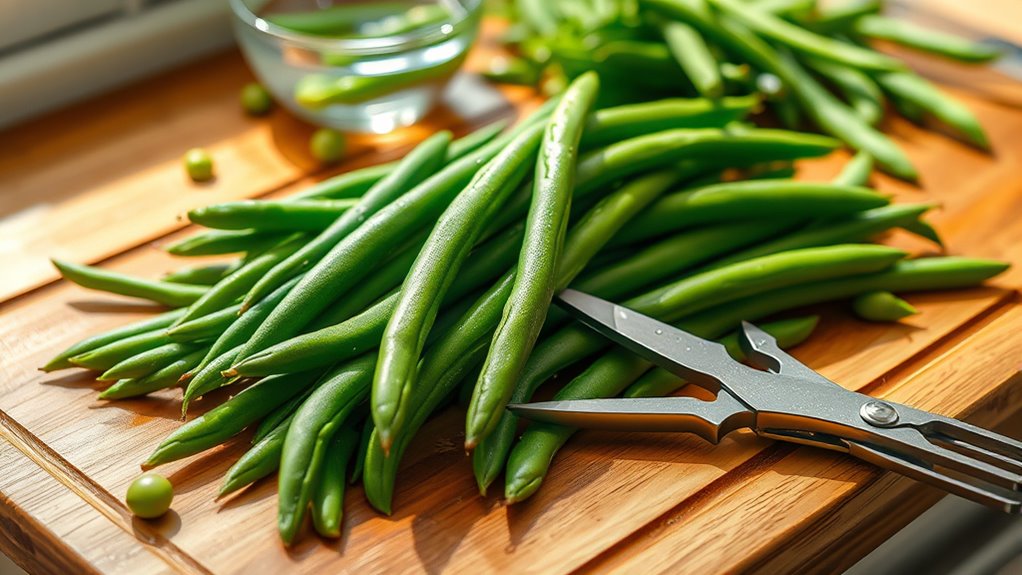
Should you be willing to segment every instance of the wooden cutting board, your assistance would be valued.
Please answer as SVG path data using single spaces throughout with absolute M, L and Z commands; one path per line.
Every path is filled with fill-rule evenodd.
M 391 518 L 372 512 L 357 487 L 346 495 L 343 538 L 332 543 L 307 534 L 291 549 L 281 547 L 275 531 L 275 481 L 268 480 L 225 502 L 213 501 L 222 474 L 248 443 L 244 436 L 216 450 L 160 469 L 176 486 L 174 510 L 158 522 L 133 519 L 123 504 L 123 494 L 145 456 L 177 425 L 179 392 L 110 404 L 96 400 L 97 383 L 83 371 L 42 375 L 34 369 L 56 351 L 89 334 L 142 317 L 152 308 L 55 281 L 45 257 L 58 256 L 152 277 L 181 264 L 148 242 L 179 237 L 180 215 L 190 207 L 231 198 L 289 193 L 337 171 L 390 158 L 439 125 L 463 131 L 486 120 L 527 111 L 540 101 L 528 89 L 494 89 L 465 74 L 453 99 L 422 125 L 385 138 L 353 138 L 351 161 L 331 172 L 318 171 L 303 148 L 310 129 L 279 111 L 266 120 L 245 119 L 236 108 L 236 91 L 250 76 L 233 52 L 193 65 L 0 134 L 0 252 L 5 255 L 0 294 L 0 549 L 31 571 L 59 573 L 477 572 L 501 569 L 517 572 L 615 571 L 620 572 L 833 571 L 849 565 L 940 497 L 936 491 L 841 456 L 735 434 L 716 447 L 684 435 L 581 433 L 560 454 L 538 495 L 512 508 L 477 493 L 459 433 L 464 414 L 452 408 L 427 425 L 405 459 Z M 1021 407 L 1022 315 L 1015 292 L 1022 275 L 1022 87 L 996 74 L 913 57 L 912 63 L 968 103 L 989 131 L 996 154 L 988 155 L 895 119 L 888 126 L 924 174 L 919 188 L 878 176 L 878 187 L 904 201 L 936 201 L 943 207 L 932 216 L 951 253 L 1005 259 L 1017 265 L 990 287 L 907 297 L 923 313 L 897 325 L 872 325 L 855 320 L 839 306 L 823 306 L 820 330 L 793 354 L 844 386 L 988 426 L 1001 424 Z M 207 187 L 186 182 L 177 159 L 185 148 L 204 145 L 216 156 L 219 178 Z M 806 164 L 799 177 L 823 180 L 836 172 L 847 155 Z M 896 233 L 885 241 L 921 252 L 933 247 Z

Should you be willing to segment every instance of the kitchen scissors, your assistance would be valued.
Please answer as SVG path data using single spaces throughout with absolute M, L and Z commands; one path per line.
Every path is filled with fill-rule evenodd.
M 712 402 L 689 397 L 591 399 L 554 401 L 509 405 L 510 411 L 532 420 L 577 427 L 620 430 L 692 432 L 715 444 L 735 429 L 748 428 L 763 437 L 844 452 L 868 462 L 933 485 L 960 496 L 1013 513 L 1022 512 L 1022 442 L 958 420 L 846 390 L 781 350 L 772 336 L 744 321 L 738 339 L 750 366 L 734 360 L 720 343 L 710 341 L 615 304 L 575 290 L 564 290 L 557 299 L 575 318 L 617 343 L 692 383 L 717 394 Z

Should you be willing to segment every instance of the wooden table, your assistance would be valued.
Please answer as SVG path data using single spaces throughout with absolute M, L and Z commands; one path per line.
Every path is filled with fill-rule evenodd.
M 45 258 L 55 256 L 152 276 L 179 265 L 156 246 L 185 232 L 180 215 L 190 207 L 233 198 L 286 194 L 336 172 L 395 156 L 438 125 L 462 132 L 488 119 L 524 112 L 539 102 L 529 89 L 493 89 L 467 74 L 450 102 L 421 125 L 384 138 L 353 137 L 349 161 L 335 170 L 318 170 L 304 149 L 311 129 L 278 110 L 268 119 L 252 120 L 240 114 L 235 96 L 250 75 L 237 54 L 228 52 L 0 134 L 0 249 L 4 263 L 0 291 L 0 547 L 30 571 L 127 573 L 430 572 L 530 571 L 707 572 L 743 570 L 832 572 L 850 564 L 935 501 L 939 492 L 838 455 L 766 441 L 738 432 L 715 448 L 696 438 L 680 435 L 582 433 L 563 450 L 541 492 L 523 504 L 504 508 L 497 496 L 478 496 L 459 434 L 463 413 L 448 410 L 427 426 L 403 463 L 392 518 L 371 511 L 357 487 L 346 498 L 344 535 L 337 543 L 306 536 L 292 549 L 282 548 L 275 532 L 275 481 L 264 481 L 235 498 L 218 504 L 212 500 L 223 472 L 243 450 L 246 438 L 162 469 L 177 487 L 173 513 L 154 523 L 133 519 L 121 500 L 141 461 L 177 423 L 179 392 L 111 404 L 96 400 L 97 384 L 85 373 L 41 374 L 34 369 L 55 351 L 90 333 L 137 319 L 151 308 L 80 289 L 57 279 Z M 895 119 L 887 125 L 924 174 L 921 188 L 878 177 L 878 188 L 906 201 L 935 200 L 943 206 L 932 218 L 953 253 L 1007 259 L 1017 265 L 989 288 L 908 297 L 923 313 L 895 326 L 860 323 L 839 307 L 823 307 L 820 331 L 794 355 L 850 388 L 993 427 L 1021 407 L 1022 315 L 1015 292 L 1022 274 L 1022 87 L 996 74 L 913 57 L 911 62 L 969 104 L 989 131 L 996 154 L 985 154 Z M 218 179 L 201 187 L 186 182 L 178 156 L 189 146 L 206 146 L 217 160 Z M 818 180 L 834 174 L 847 155 L 805 164 L 801 177 Z M 917 250 L 933 249 L 901 233 L 885 241 Z

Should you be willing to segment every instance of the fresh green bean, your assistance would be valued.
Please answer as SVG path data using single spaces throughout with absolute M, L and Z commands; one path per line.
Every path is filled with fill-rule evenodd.
M 404 422 L 409 408 L 408 401 L 416 384 L 416 371 L 421 353 L 443 298 L 476 241 L 526 174 L 525 166 L 534 166 L 544 127 L 541 123 L 525 130 L 478 172 L 471 182 L 450 204 L 440 217 L 402 286 L 398 299 L 381 341 L 371 397 L 371 413 L 385 450 L 389 449 L 391 438 Z M 566 94 L 553 115 L 561 121 L 562 106 L 568 98 Z
M 916 74 L 910 72 L 879 74 L 876 79 L 884 90 L 894 95 L 900 100 L 916 105 L 924 112 L 930 114 L 962 135 L 967 141 L 984 150 L 989 149 L 989 142 L 981 125 L 969 109 L 959 102 L 945 95 L 932 84 Z
M 118 363 L 143 352 L 172 342 L 163 328 L 157 328 L 152 330 L 135 334 L 89 350 L 80 354 L 70 357 L 68 361 L 77 366 L 95 370 L 105 370 L 109 369 Z
M 583 132 L 582 147 L 590 148 L 665 130 L 683 128 L 721 128 L 748 115 L 759 107 L 760 99 L 754 95 L 721 98 L 717 100 L 677 98 L 616 106 L 595 111 L 590 117 Z
M 662 368 L 655 368 L 647 372 L 625 390 L 622 395 L 629 398 L 666 396 L 686 385 L 685 380 Z M 819 316 L 808 316 L 799 318 L 787 319 L 764 323 L 758 326 L 776 339 L 778 346 L 782 349 L 788 349 L 797 345 L 808 339 L 818 323 Z M 737 332 L 732 332 L 719 341 L 727 348 L 730 355 L 740 362 L 746 358 L 739 345 Z
M 178 256 L 199 256 L 228 254 L 263 250 L 277 244 L 285 238 L 286 234 L 277 233 L 259 232 L 255 230 L 211 230 L 187 237 L 167 245 L 163 248 L 169 253 Z
M 724 83 L 719 71 L 719 67 L 705 40 L 697 30 L 687 24 L 676 21 L 663 21 L 660 26 L 665 42 L 673 56 L 694 86 L 699 94 L 708 98 L 720 98 L 724 92 Z
M 74 367 L 69 358 L 85 354 L 85 353 L 136 335 L 165 328 L 184 315 L 186 311 L 182 308 L 160 314 L 153 317 L 104 332 L 79 341 L 57 355 L 40 368 L 41 371 L 48 372 Z
M 254 482 L 271 474 L 279 468 L 284 439 L 294 416 L 291 414 L 257 443 L 242 455 L 234 465 L 226 472 L 224 482 L 218 494 L 218 498 L 223 497 Z
M 826 183 L 779 180 L 749 180 L 723 183 L 692 190 L 686 190 L 665 196 L 636 218 L 611 241 L 611 245 L 629 245 L 655 236 L 698 224 L 702 225 L 743 219 L 780 218 L 787 219 L 836 216 L 854 213 L 886 205 L 887 198 L 867 188 Z
M 190 266 L 179 269 L 164 275 L 160 281 L 167 282 L 206 286 L 212 286 L 228 274 L 236 269 L 237 262 L 220 263 L 203 266 Z
M 314 266 L 343 240 L 361 226 L 366 220 L 379 212 L 440 169 L 450 141 L 450 132 L 439 132 L 423 142 L 413 150 L 386 176 L 365 193 L 356 207 L 335 220 L 329 227 L 291 256 L 279 263 L 254 285 L 244 300 L 243 309 L 248 308 L 278 286 L 304 269 Z
M 76 264 L 53 259 L 52 262 L 64 278 L 83 287 L 131 297 L 142 298 L 172 307 L 187 306 L 201 297 L 209 289 L 203 286 L 195 286 L 143 279 L 90 266 Z
M 934 207 L 930 204 L 900 204 L 877 208 L 853 214 L 837 219 L 824 219 L 770 241 L 758 244 L 716 260 L 704 269 L 717 269 L 741 261 L 791 250 L 865 241 L 878 234 L 896 227 L 906 227 L 915 222 L 925 213 Z
M 280 262 L 299 250 L 308 240 L 305 234 L 295 233 L 281 243 L 247 262 L 236 271 L 211 288 L 190 306 L 184 317 L 178 320 L 178 324 L 215 312 L 229 306 L 242 296 L 270 270 Z M 241 311 L 245 311 L 243 303 Z
M 857 69 L 890 71 L 905 69 L 904 64 L 893 58 L 874 51 L 831 39 L 818 34 L 736 0 L 709 0 L 712 4 L 754 31 L 775 41 L 800 52 L 809 54 Z
M 254 445 L 258 443 L 280 425 L 283 421 L 288 420 L 297 409 L 309 396 L 315 390 L 316 386 L 311 386 L 278 407 L 264 418 L 254 432 L 251 442 Z
M 118 363 L 97 377 L 97 381 L 109 381 L 128 378 L 138 378 L 146 376 L 161 369 L 179 358 L 190 354 L 196 350 L 196 346 L 174 342 L 165 344 L 160 346 L 140 353 Z
M 466 56 L 462 54 L 441 63 L 429 66 L 392 74 L 372 76 L 351 75 L 337 76 L 326 74 L 310 74 L 300 79 L 295 85 L 293 94 L 294 100 L 298 105 L 311 110 L 318 110 L 334 104 L 349 105 L 365 102 L 427 80 L 435 80 L 451 75 L 459 69 Z
M 767 239 L 794 225 L 792 221 L 786 220 L 771 221 L 742 221 L 734 223 L 723 223 L 684 231 L 653 244 L 616 263 L 581 277 L 571 286 L 576 289 L 606 298 L 616 298 L 650 286 L 729 252 Z
M 319 374 L 314 370 L 269 377 L 261 380 L 202 415 L 182 425 L 161 442 L 143 464 L 143 468 L 150 468 L 196 454 L 221 444 L 270 412 L 313 383 Z
M 845 30 L 851 27 L 857 19 L 863 16 L 880 12 L 884 6 L 882 0 L 856 0 L 843 2 L 835 6 L 828 5 L 817 10 L 806 22 L 813 29 L 821 33 L 832 33 Z
M 933 54 L 960 61 L 974 63 L 983 63 L 996 59 L 1001 55 L 999 50 L 990 45 L 971 41 L 963 37 L 926 28 L 905 20 L 899 20 L 872 14 L 862 16 L 854 21 L 854 32 L 868 38 L 884 40 Z
M 327 449 L 320 477 L 312 495 L 312 517 L 314 528 L 321 536 L 335 538 L 340 537 L 343 500 L 347 480 L 346 471 L 352 455 L 358 444 L 359 434 L 355 427 L 348 425 L 336 433 Z
M 288 546 L 292 542 L 303 520 L 313 491 L 321 474 L 321 468 L 326 449 L 335 433 L 344 425 L 351 412 L 364 401 L 369 392 L 376 358 L 374 354 L 367 354 L 331 371 L 310 397 L 295 413 L 286 435 L 281 456 L 278 492 L 278 530 L 284 543 Z
M 947 258 L 933 258 L 937 263 L 920 260 L 904 261 L 885 271 L 803 284 L 768 292 L 729 305 L 726 309 L 714 308 L 715 317 L 702 313 L 682 321 L 679 327 L 702 337 L 712 337 L 730 329 L 743 319 L 750 320 L 794 306 L 844 298 L 882 285 L 895 290 L 936 289 L 973 285 L 1005 269 L 1007 265 L 996 262 Z M 573 433 L 573 429 L 555 425 L 537 424 L 529 427 L 508 458 L 505 497 L 510 504 L 525 499 L 538 489 L 555 453 Z M 648 362 L 622 350 L 615 350 L 597 361 L 556 395 L 556 399 L 575 399 L 613 396 L 644 373 L 651 366 Z
M 876 82 L 861 71 L 818 58 L 806 57 L 805 61 L 808 67 L 819 74 L 838 88 L 852 108 L 862 120 L 871 125 L 876 125 L 883 116 L 885 101 L 883 94 Z
M 247 313 L 235 319 L 212 344 L 205 356 L 193 373 L 185 392 L 182 404 L 183 414 L 192 398 L 200 396 L 225 384 L 224 371 L 229 369 L 233 364 L 240 348 L 257 329 L 261 323 L 286 296 L 289 291 L 297 284 L 300 278 L 293 278 L 287 282 L 261 301 Z M 300 371 L 314 367 L 310 366 L 295 371 Z
M 239 303 L 188 321 L 183 322 L 168 329 L 166 333 L 174 341 L 185 343 L 219 337 L 238 317 L 241 305 Z
M 855 297 L 852 302 L 852 308 L 857 316 L 868 321 L 881 322 L 893 322 L 918 313 L 918 311 L 911 304 L 888 291 L 879 290 L 864 293 Z
M 374 429 L 371 418 L 367 417 L 364 422 L 359 439 L 359 443 L 355 455 L 355 459 L 352 466 L 352 470 L 349 476 L 349 483 L 354 484 L 362 479 L 363 474 L 365 459 L 372 437 L 372 433 Z
M 867 152 L 862 151 L 855 154 L 851 160 L 847 162 L 837 177 L 832 180 L 832 183 L 839 185 L 860 186 L 868 186 L 869 181 L 873 168 L 873 157 Z
M 477 384 L 480 396 L 493 388 L 512 388 L 540 333 L 558 281 L 558 264 L 568 226 L 578 147 L 589 110 L 595 103 L 599 82 L 595 74 L 583 74 L 570 85 L 547 125 L 536 166 L 535 185 L 513 286 L 496 329 Z M 388 435 L 377 420 L 377 431 L 384 440 Z M 570 272 L 573 277 L 582 270 L 578 269 Z
M 342 214 L 359 203 L 358 199 L 349 198 L 338 200 L 308 200 L 288 201 L 266 200 L 245 200 L 215 204 L 189 211 L 188 215 L 190 222 L 211 228 L 231 230 L 286 231 L 320 231 L 326 228 Z
M 206 352 L 200 348 L 191 353 L 177 359 L 155 372 L 140 378 L 123 379 L 117 382 L 99 394 L 99 398 L 107 400 L 125 399 L 142 395 L 177 385 L 180 377 L 186 372 L 196 366 Z
M 502 55 L 490 59 L 487 63 L 487 68 L 481 72 L 484 77 L 494 82 L 528 86 L 534 86 L 539 82 L 541 70 L 533 61 L 524 58 Z
M 918 176 L 906 155 L 885 136 L 860 119 L 857 115 L 818 84 L 793 58 L 784 56 L 741 24 L 733 19 L 710 11 L 704 0 L 644 0 L 645 4 L 657 11 L 692 25 L 715 41 L 741 55 L 759 69 L 776 75 L 797 97 L 803 109 L 823 130 L 840 138 L 856 149 L 869 151 L 882 166 L 896 176 L 908 180 L 915 180 Z

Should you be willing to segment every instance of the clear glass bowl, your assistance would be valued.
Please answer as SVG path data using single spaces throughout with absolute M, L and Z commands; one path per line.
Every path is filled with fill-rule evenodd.
M 349 1 L 309 0 L 229 0 L 235 16 L 234 27 L 239 46 L 256 75 L 277 100 L 299 116 L 311 122 L 343 130 L 383 133 L 417 122 L 437 102 L 448 81 L 459 68 L 478 33 L 483 0 L 359 0 Z

